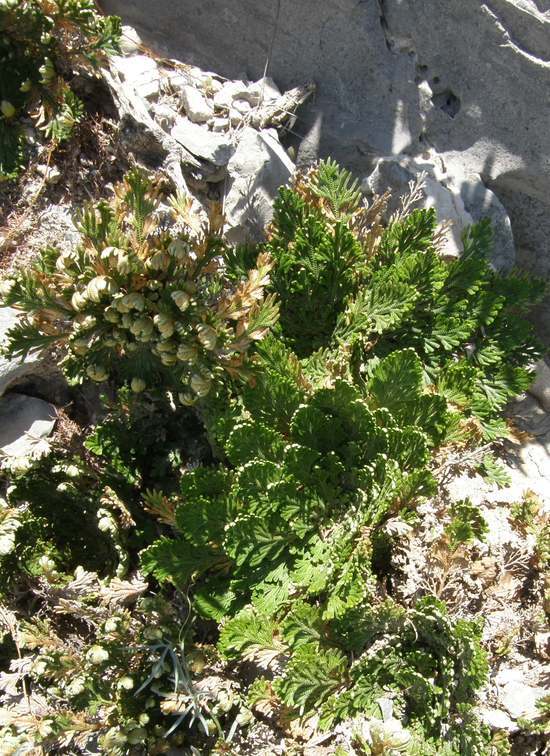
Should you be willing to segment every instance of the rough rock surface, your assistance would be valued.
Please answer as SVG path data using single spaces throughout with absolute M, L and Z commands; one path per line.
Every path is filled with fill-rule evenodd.
M 189 119 L 195 123 L 202 123 L 206 122 L 212 117 L 214 112 L 212 107 L 200 91 L 195 87 L 187 85 L 182 88 L 181 95 L 182 103 Z
M 30 355 L 23 361 L 18 359 L 6 358 L 0 354 L 0 398 L 8 387 L 18 380 L 36 371 L 40 362 L 40 358 L 36 355 Z M 0 309 L 0 345 L 6 332 L 16 324 L 18 317 L 18 313 L 14 308 L 4 307 Z
M 130 56 L 112 56 L 111 61 L 111 65 L 125 81 L 128 87 L 132 87 L 136 94 L 141 97 L 155 99 L 158 95 L 160 80 L 160 74 L 157 63 L 150 56 L 137 54 Z
M 550 413 L 545 411 L 534 397 L 526 395 L 514 403 L 511 410 L 514 423 L 522 430 L 528 433 L 528 440 L 519 447 L 511 460 L 509 471 L 512 476 L 513 484 L 506 492 L 511 496 L 518 495 L 520 491 L 529 488 L 537 493 L 550 513 Z
M 492 180 L 505 173 L 504 183 L 521 184 L 524 177 L 532 191 L 545 195 L 550 166 L 547 156 L 550 152 L 550 135 L 547 129 L 547 106 L 541 100 L 541 92 L 550 80 L 548 45 L 550 6 L 547 0 L 451 0 L 436 14 L 431 0 L 384 0 L 358 3 L 354 0 L 303 0 L 299 3 L 282 0 L 277 14 L 278 3 L 259 4 L 248 0 L 235 0 L 229 5 L 221 0 L 189 0 L 184 6 L 167 0 L 157 0 L 154 16 L 148 0 L 104 0 L 105 10 L 118 13 L 135 26 L 145 39 L 171 54 L 233 78 L 243 74 L 260 77 L 271 49 L 270 74 L 286 87 L 311 78 L 320 84 L 314 109 L 322 119 L 323 148 L 353 162 L 372 153 L 391 154 L 410 148 L 416 152 L 420 136 L 440 152 L 466 152 L 470 163 Z
M 541 360 L 537 365 L 537 372 L 536 379 L 530 389 L 530 393 L 537 398 L 541 406 L 546 412 L 550 412 L 550 368 L 545 360 Z
M 136 30 L 130 26 L 126 25 L 122 27 L 122 34 L 120 46 L 123 55 L 130 55 L 139 53 L 142 47 L 142 41 Z
M 273 208 L 273 201 L 280 186 L 286 184 L 294 169 L 294 165 L 280 144 L 275 130 L 264 130 L 259 132 L 251 128 L 246 128 L 241 135 L 236 151 L 228 164 L 228 188 L 224 205 L 227 227 L 227 236 L 230 241 L 238 243 L 261 238 L 265 228 L 272 218 Z
M 442 251 L 446 256 L 459 257 L 462 248 L 461 238 L 464 231 L 474 220 L 466 210 L 460 192 L 438 180 L 434 164 L 403 157 L 390 157 L 381 159 L 361 188 L 369 195 L 381 194 L 391 186 L 392 195 L 388 208 L 388 216 L 398 209 L 401 198 L 408 194 L 409 186 L 423 174 L 423 197 L 414 205 L 429 208 L 435 208 L 439 222 L 446 222 L 450 226 L 445 235 L 445 241 Z
M 220 134 L 204 129 L 199 125 L 186 118 L 178 118 L 171 132 L 171 137 L 196 157 L 210 162 L 217 166 L 227 165 L 233 151 L 231 138 L 224 134 Z
M 22 459 L 31 456 L 39 456 L 43 448 L 41 441 L 50 435 L 54 427 L 57 417 L 57 412 L 54 406 L 40 399 L 16 393 L 10 393 L 0 399 L 0 460 L 7 458 Z
M 542 274 L 550 269 L 550 142 L 548 93 L 550 82 L 550 0 L 450 0 L 436 9 L 433 0 L 300 0 L 258 4 L 252 0 L 208 0 L 189 0 L 183 5 L 167 0 L 156 0 L 154 15 L 149 0 L 104 0 L 103 7 L 136 26 L 145 41 L 162 51 L 231 78 L 261 76 L 268 61 L 270 75 L 285 88 L 313 79 L 319 90 L 298 130 L 303 139 L 298 158 L 306 161 L 327 153 L 365 175 L 378 157 L 403 153 L 420 155 L 430 148 L 441 156 L 449 173 L 476 174 L 497 195 L 510 215 L 521 265 Z M 542 322 L 550 333 L 550 305 L 541 310 Z M 464 199 L 469 214 L 477 215 Z
M 536 718 L 537 714 L 536 702 L 544 696 L 546 691 L 542 688 L 530 686 L 525 683 L 525 674 L 521 667 L 515 668 L 507 668 L 501 669 L 495 678 L 495 683 L 499 687 L 500 699 L 504 707 L 514 719 L 525 718 Z
M 392 197 L 388 207 L 388 215 L 396 210 L 403 196 L 408 194 L 409 184 L 425 173 L 423 197 L 414 207 L 434 207 L 439 221 L 452 224 L 446 235 L 447 240 L 443 250 L 447 255 L 458 256 L 462 249 L 461 237 L 465 229 L 474 222 L 488 216 L 493 222 L 494 241 L 492 259 L 496 268 L 500 270 L 508 269 L 515 263 L 515 246 L 509 218 L 502 204 L 494 193 L 484 185 L 479 176 L 472 174 L 467 176 L 463 173 L 448 173 L 442 160 L 436 155 L 413 158 L 406 155 L 380 158 L 372 173 L 363 181 L 362 188 L 367 195 L 381 194 L 391 186 Z
M 314 91 L 314 85 L 299 86 L 281 94 L 275 82 L 266 75 L 253 82 L 244 78 L 228 81 L 214 73 L 167 59 L 152 60 L 139 53 L 138 34 L 125 26 L 127 56 L 112 56 L 103 73 L 112 92 L 121 117 L 120 136 L 128 150 L 149 167 L 161 168 L 169 175 L 179 191 L 204 205 L 218 199 L 224 206 L 230 239 L 241 242 L 259 238 L 272 216 L 272 204 L 279 187 L 287 181 L 295 166 L 281 145 L 277 129 L 289 129 L 294 125 L 295 111 Z

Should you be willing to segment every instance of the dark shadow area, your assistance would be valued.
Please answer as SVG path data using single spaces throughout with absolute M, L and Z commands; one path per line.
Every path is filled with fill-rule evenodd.
M 459 113 L 461 105 L 460 99 L 450 90 L 448 89 L 433 95 L 432 100 L 434 106 L 438 108 L 448 115 L 453 118 Z

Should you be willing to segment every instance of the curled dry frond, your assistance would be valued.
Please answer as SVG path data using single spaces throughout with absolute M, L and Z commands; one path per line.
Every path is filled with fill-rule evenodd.
M 231 282 L 226 275 L 224 260 L 226 248 L 219 234 L 220 214 L 214 209 L 205 223 L 189 200 L 181 196 L 172 198 L 172 208 L 177 217 L 177 225 L 171 228 L 162 222 L 161 185 L 150 180 L 142 171 L 131 171 L 116 189 L 114 202 L 86 208 L 79 216 L 78 227 L 82 235 L 80 246 L 72 252 L 45 251 L 32 272 L 23 272 L 5 287 L 4 301 L 24 312 L 22 320 L 8 334 L 8 354 L 22 355 L 47 343 L 63 343 L 68 353 L 62 364 L 70 377 L 102 382 L 110 378 L 129 382 L 135 391 L 143 391 L 147 386 L 174 391 L 185 405 L 192 404 L 209 393 L 216 380 L 226 374 L 234 378 L 249 378 L 248 353 L 253 344 L 263 338 L 276 322 L 279 312 L 273 296 L 265 296 L 273 262 L 265 251 L 258 256 L 257 264 L 242 281 Z

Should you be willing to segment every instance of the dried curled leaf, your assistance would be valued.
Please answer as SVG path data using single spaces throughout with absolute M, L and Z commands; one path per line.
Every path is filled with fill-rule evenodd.
M 147 591 L 149 587 L 148 583 L 137 574 L 131 580 L 127 581 L 114 578 L 105 586 L 101 590 L 101 595 L 104 602 L 116 604 L 123 604 L 132 603 Z

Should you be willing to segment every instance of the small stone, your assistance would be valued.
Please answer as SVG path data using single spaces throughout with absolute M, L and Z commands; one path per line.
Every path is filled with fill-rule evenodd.
M 494 730 L 504 730 L 508 732 L 512 732 L 517 731 L 518 727 L 508 714 L 498 709 L 481 709 L 478 711 L 480 718 L 483 722 Z
M 178 117 L 178 113 L 167 104 L 157 104 L 153 110 L 153 115 L 155 120 L 161 128 L 168 132 L 170 131 Z
M 541 632 L 535 634 L 535 647 L 537 652 L 540 656 L 546 660 L 550 659 L 550 632 Z
M 175 93 L 179 94 L 184 87 L 189 85 L 190 81 L 189 77 L 179 70 L 165 70 L 163 73 L 163 79 L 162 86 L 164 91 Z
M 537 706 L 537 702 L 542 698 L 545 693 L 544 689 L 533 688 L 527 685 L 513 684 L 506 686 L 499 698 L 501 703 L 514 719 L 524 718 L 533 719 L 537 717 L 539 713 Z
M 476 223 L 485 217 L 491 221 L 493 236 L 493 243 L 490 260 L 493 267 L 499 271 L 508 271 L 514 266 L 516 258 L 516 247 L 510 219 L 505 208 L 496 194 L 487 187 L 479 174 L 465 173 L 458 162 L 449 161 L 447 165 L 449 189 L 461 196 L 465 209 Z
M 123 55 L 133 55 L 139 52 L 142 47 L 142 41 L 139 35 L 135 29 L 127 24 L 122 27 L 122 34 L 120 42 L 120 48 Z
M 186 113 L 189 119 L 195 123 L 206 123 L 213 115 L 213 107 L 198 89 L 189 85 L 185 85 L 181 91 L 181 100 Z
M 499 689 L 498 696 L 498 700 L 502 707 L 516 720 L 520 718 L 533 719 L 537 717 L 539 713 L 537 703 L 545 693 L 544 688 L 534 687 L 527 685 L 521 668 L 515 668 L 504 668 L 499 671 L 495 679 L 495 681 Z
M 129 57 L 115 56 L 111 56 L 111 66 L 124 81 L 127 85 L 132 87 L 138 96 L 145 99 L 152 99 L 158 96 L 160 88 L 160 73 L 157 63 L 153 59 L 146 55 L 134 55 Z
M 231 126 L 236 127 L 243 121 L 243 117 L 241 113 L 235 108 L 231 107 L 229 111 L 229 119 Z
M 204 83 L 203 81 L 203 87 L 210 93 L 214 95 L 220 91 L 223 87 L 223 83 L 214 77 L 210 76 Z
M 0 458 L 23 458 L 35 455 L 40 448 L 39 442 L 49 436 L 53 430 L 57 417 L 57 410 L 53 405 L 37 398 L 11 392 L 0 400 Z
M 212 131 L 217 132 L 222 132 L 226 131 L 229 127 L 230 123 L 228 118 L 218 117 L 214 117 L 208 122 L 211 127 Z
M 226 166 L 235 149 L 226 135 L 215 133 L 180 116 L 171 131 L 171 136 L 195 156 L 212 163 L 217 166 Z
M 419 92 L 427 101 L 432 99 L 433 93 L 432 89 L 427 81 L 423 81 L 418 84 L 418 88 Z
M 245 115 L 250 112 L 252 108 L 251 104 L 246 100 L 238 98 L 232 102 L 232 108 L 238 111 L 241 115 Z
M 275 100 L 281 97 L 281 92 L 271 77 L 264 77 L 249 85 L 248 90 L 248 98 L 252 105 L 264 104 Z
M 249 96 L 247 85 L 242 81 L 237 81 L 235 82 L 227 82 L 214 96 L 214 107 L 218 109 L 229 109 L 235 99 L 247 99 Z
M 58 182 L 61 176 L 61 173 L 57 166 L 51 166 L 40 164 L 36 166 L 37 172 L 42 176 L 47 184 L 54 184 Z
M 536 366 L 536 378 L 529 391 L 539 402 L 542 407 L 545 411 L 550 412 L 550 368 L 544 359 L 541 359 Z

